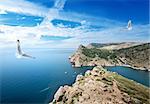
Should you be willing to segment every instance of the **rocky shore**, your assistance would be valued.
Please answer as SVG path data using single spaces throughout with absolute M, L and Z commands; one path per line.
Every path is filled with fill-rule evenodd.
M 103 68 L 103 66 L 121 66 L 130 67 L 134 69 L 150 71 L 149 57 L 150 49 L 150 43 L 120 43 L 114 44 L 91 44 L 86 47 L 82 45 L 80 45 L 78 49 L 73 55 L 69 57 L 70 62 L 71 62 L 73 67 L 92 66 L 96 66 L 91 70 L 86 71 L 85 75 L 77 75 L 75 83 L 71 86 L 66 85 L 60 87 L 55 94 L 53 101 L 49 104 L 149 104 L 150 102 L 150 89 L 147 87 L 136 82 L 132 80 L 130 80 L 114 72 L 110 72 Z
M 55 94 L 54 99 L 50 104 L 148 104 L 150 103 L 149 94 L 150 89 L 142 85 L 128 79 L 121 76 L 116 73 L 107 71 L 107 70 L 100 66 L 96 66 L 98 67 L 94 67 L 93 70 L 90 71 L 90 70 L 87 71 L 84 76 L 80 75 L 77 76 L 76 79 L 75 83 L 71 86 L 65 85 L 66 86 L 61 86 Z
M 80 45 L 76 52 L 71 56 L 69 57 L 70 61 L 71 62 L 73 67 L 91 66 L 121 66 L 130 67 L 134 69 L 150 71 L 149 55 L 150 53 L 150 43 L 137 44 L 137 43 L 133 45 L 133 44 L 130 43 L 130 47 L 128 43 L 124 43 L 128 45 L 128 46 L 123 45 L 123 42 L 121 45 L 117 44 L 117 46 L 113 45 L 113 49 L 112 46 L 106 45 L 107 46 L 103 45 L 100 47 L 96 47 L 89 45 L 86 47 L 82 45 Z M 108 51 L 108 47 L 111 47 L 109 50 Z M 115 47 L 117 47 L 118 46 L 120 48 L 114 48 Z

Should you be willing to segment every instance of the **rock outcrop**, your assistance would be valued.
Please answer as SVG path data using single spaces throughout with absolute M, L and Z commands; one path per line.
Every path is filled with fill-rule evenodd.
M 149 88 L 146 87 L 133 81 L 127 79 L 121 76 L 116 73 L 110 72 L 106 70 L 99 66 L 96 66 L 92 71 L 88 70 L 85 74 L 84 76 L 80 75 L 77 76 L 76 81 L 72 86 L 69 86 L 65 85 L 64 87 L 62 86 L 59 88 L 54 97 L 54 100 L 49 104 L 149 104 Z
M 146 70 L 150 71 L 149 55 L 150 53 L 150 43 L 141 43 L 143 44 L 137 43 L 120 43 L 120 45 L 118 44 L 109 44 L 111 45 L 107 44 L 105 47 L 105 44 L 101 45 L 100 44 L 99 48 L 97 43 L 96 46 L 88 45 L 87 47 L 80 45 L 77 51 L 69 58 L 71 63 L 73 67 L 90 66 L 100 66 L 98 65 L 105 66 L 116 66 L 114 65 L 120 66 L 124 66 L 131 67 L 135 69 Z M 119 48 L 115 48 L 108 49 L 108 47 L 110 47 L 112 47 L 112 46 L 113 45 L 113 47 L 118 47 Z

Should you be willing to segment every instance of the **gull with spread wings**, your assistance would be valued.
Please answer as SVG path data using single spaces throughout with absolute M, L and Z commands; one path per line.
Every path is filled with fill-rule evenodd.
M 130 30 L 132 30 L 132 24 L 131 20 L 129 20 L 127 25 L 127 29 Z
M 21 41 L 17 40 L 17 58 L 25 57 L 30 58 L 36 59 L 35 58 L 35 57 L 29 55 L 22 52 L 20 44 L 20 42 Z

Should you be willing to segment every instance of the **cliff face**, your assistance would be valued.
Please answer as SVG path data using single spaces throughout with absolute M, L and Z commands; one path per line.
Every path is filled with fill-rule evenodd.
M 96 44 L 96 45 L 91 44 L 86 47 L 81 45 L 79 47 L 77 51 L 70 57 L 70 61 L 74 67 L 89 66 L 96 66 L 100 65 L 105 66 L 112 66 L 116 65 L 121 66 L 129 66 L 135 68 L 135 69 L 148 70 L 150 71 L 149 57 L 150 49 L 150 43 L 146 43 L 142 44 L 138 43 L 117 43 L 115 44 L 99 44 L 101 45 Z
M 113 61 L 116 61 L 116 58 L 114 54 L 112 54 L 114 53 L 108 50 L 102 50 L 95 48 L 88 48 L 84 46 L 80 45 L 78 49 L 70 58 L 70 62 L 71 62 L 73 67 L 89 66 L 101 65 L 105 65 L 109 66 L 117 64 Z M 118 63 L 119 65 L 119 62 Z
M 127 48 L 121 49 L 117 51 L 116 52 L 117 56 L 118 54 L 119 59 L 121 59 L 124 63 L 134 67 L 141 68 L 150 69 L 150 60 L 149 62 L 150 55 L 149 57 L 150 53 L 150 43 L 147 43 L 143 44 Z
M 135 82 L 127 79 L 115 73 L 110 72 L 106 70 L 101 67 L 96 67 L 91 71 L 87 71 L 85 74 L 85 76 L 79 75 L 77 76 L 76 81 L 72 86 L 68 86 L 66 85 L 63 87 L 61 86 L 56 93 L 54 97 L 54 101 L 49 104 L 144 104 L 142 103 L 148 104 L 150 103 L 149 100 L 149 92 L 150 90 L 146 87 Z

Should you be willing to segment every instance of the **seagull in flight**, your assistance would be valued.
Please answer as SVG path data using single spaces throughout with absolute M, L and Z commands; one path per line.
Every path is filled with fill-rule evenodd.
M 127 25 L 127 29 L 130 30 L 132 30 L 132 24 L 131 20 L 129 20 Z
M 20 42 L 21 41 L 17 40 L 17 57 L 20 58 L 23 56 L 24 57 L 32 58 L 35 59 L 35 57 L 29 55 L 24 53 L 21 51 Z

